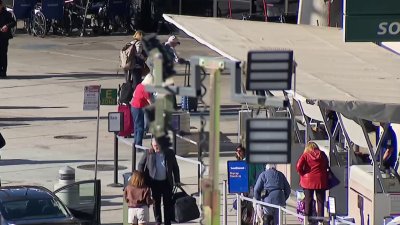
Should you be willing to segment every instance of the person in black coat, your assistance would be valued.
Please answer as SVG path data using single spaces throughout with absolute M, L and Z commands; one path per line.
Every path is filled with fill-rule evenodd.
M 0 79 L 2 79 L 6 78 L 7 74 L 7 57 L 8 47 L 9 41 L 12 37 L 11 29 L 16 25 L 16 21 L 13 18 L 10 12 L 8 12 L 4 3 L 2 0 L 0 0 Z
M 180 176 L 179 167 L 174 152 L 167 147 L 160 146 L 154 138 L 152 140 L 152 148 L 145 153 L 139 163 L 138 170 L 144 172 L 148 177 L 148 182 L 152 192 L 152 196 L 154 200 L 154 216 L 156 220 L 156 224 L 162 224 L 161 207 L 161 198 L 163 198 L 164 212 L 164 225 L 170 225 L 171 223 L 173 213 L 172 208 L 172 190 L 174 185 L 180 186 Z

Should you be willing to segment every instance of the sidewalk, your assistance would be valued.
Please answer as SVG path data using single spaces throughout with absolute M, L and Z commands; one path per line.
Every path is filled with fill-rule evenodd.
M 94 179 L 94 170 L 80 169 L 84 166 L 94 166 L 96 143 L 96 111 L 83 111 L 83 90 L 86 85 L 100 85 L 105 88 L 117 88 L 124 80 L 120 72 L 117 76 L 118 58 L 118 51 L 123 44 L 132 38 L 130 36 L 76 37 L 71 38 L 52 36 L 44 38 L 37 38 L 23 34 L 19 34 L 10 41 L 9 56 L 9 79 L 0 81 L 0 131 L 6 139 L 8 145 L 1 150 L 0 175 L 2 185 L 40 185 L 52 189 L 58 181 L 58 170 L 65 166 L 70 166 L 76 170 L 76 181 Z M 101 218 L 102 224 L 113 225 L 122 224 L 122 189 L 106 186 L 114 182 L 113 163 L 114 158 L 113 143 L 114 135 L 107 131 L 107 113 L 116 111 L 116 106 L 101 106 L 100 112 L 99 149 L 98 161 L 101 169 L 97 174 L 102 183 L 102 197 Z M 236 145 L 237 116 L 221 116 L 221 144 L 224 148 L 220 160 L 220 182 L 226 178 L 226 161 L 235 159 L 229 149 Z M 186 58 L 192 55 L 217 56 L 215 53 L 191 39 L 181 38 L 181 44 L 177 51 Z M 188 193 L 197 192 L 197 167 L 185 162 L 179 162 L 182 180 Z M 131 171 L 131 146 L 119 143 L 119 160 L 118 181 L 122 183 L 122 174 Z M 230 77 L 222 75 L 221 90 L 221 105 L 226 108 L 238 105 L 230 99 Z M 230 195 L 228 199 L 228 224 L 234 224 L 236 212 L 230 209 L 234 197 Z M 199 130 L 199 117 L 194 115 L 190 118 L 194 133 Z M 183 84 L 183 76 L 177 76 L 176 83 Z M 144 139 L 144 145 L 149 147 L 149 139 Z M 296 204 L 291 199 L 288 208 Z M 141 153 L 137 154 L 137 163 L 140 159 Z M 182 68 L 177 68 L 178 73 L 182 72 Z M 198 221 L 186 224 L 197 224 Z M 204 100 L 208 102 L 208 94 Z M 190 155 L 193 160 L 197 156 Z

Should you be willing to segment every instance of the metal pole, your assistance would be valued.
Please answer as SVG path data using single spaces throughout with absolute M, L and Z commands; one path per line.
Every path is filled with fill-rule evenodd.
M 175 154 L 177 154 L 177 135 L 176 131 L 173 131 L 173 149 Z
M 179 0 L 179 15 L 182 15 L 182 0 Z
M 114 183 L 108 185 L 106 186 L 115 187 L 122 187 L 123 185 L 118 183 L 118 150 L 118 141 L 117 132 L 115 132 L 114 135 Z
M 98 106 L 97 121 L 96 138 L 96 144 L 95 161 L 95 175 L 94 180 L 97 180 L 98 163 L 98 152 L 99 136 L 99 126 L 100 110 L 100 92 L 98 95 Z M 100 89 L 101 91 L 101 87 L 100 85 Z
M 223 223 L 221 224 L 226 225 L 227 225 L 227 180 L 223 180 L 222 184 L 223 204 Z
M 114 184 L 117 184 L 118 182 L 118 140 L 116 132 L 114 135 Z
M 236 205 L 237 210 L 236 219 L 237 223 L 235 224 L 240 225 L 241 225 L 241 202 L 240 195 L 238 194 L 236 194 L 236 199 L 237 207 Z
M 282 207 L 281 205 L 278 210 L 280 211 L 278 211 L 279 213 L 278 218 L 279 216 L 278 220 L 279 224 L 284 224 L 283 221 L 284 223 L 283 219 L 284 218 L 283 215 L 284 210 L 283 212 Z
M 201 186 L 201 178 L 199 175 L 198 182 L 198 190 L 200 202 L 200 206 L 204 205 L 203 204 L 203 196 Z M 200 171 L 204 170 L 203 169 L 203 167 L 200 163 L 199 168 L 200 166 Z
M 136 151 L 135 142 L 133 139 L 132 148 L 132 171 L 133 173 L 136 169 Z
M 198 175 L 198 192 L 200 196 L 201 182 L 201 174 L 202 168 L 200 163 L 198 166 L 197 177 Z M 202 162 L 202 151 L 200 143 L 201 137 L 202 139 L 200 132 L 199 134 L 199 142 L 197 146 L 198 148 L 198 161 L 201 162 Z
M 211 182 L 211 221 L 211 225 L 220 225 L 220 196 L 218 187 L 219 183 L 219 171 L 220 137 L 220 90 L 219 86 L 220 74 L 220 70 L 215 68 L 210 77 L 210 113 L 209 148 L 210 167 L 209 174 L 209 178 Z
M 285 0 L 285 13 L 284 11 L 286 17 L 287 14 L 288 15 L 289 1 L 290 0 Z
M 213 17 L 217 17 L 217 12 L 218 4 L 218 0 L 213 0 Z
M 90 2 L 90 0 L 87 0 L 86 7 L 85 6 L 85 11 L 82 26 L 81 36 L 84 36 L 85 30 L 86 20 L 88 7 Z

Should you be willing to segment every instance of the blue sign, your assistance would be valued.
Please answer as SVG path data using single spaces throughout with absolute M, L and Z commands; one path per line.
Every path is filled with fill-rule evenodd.
M 229 161 L 227 162 L 228 172 L 228 192 L 231 193 L 248 193 L 249 191 L 248 169 L 248 166 L 246 162 L 247 161 Z

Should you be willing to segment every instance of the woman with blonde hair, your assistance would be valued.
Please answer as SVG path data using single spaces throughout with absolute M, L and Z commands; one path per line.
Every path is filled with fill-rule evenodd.
M 324 217 L 324 206 L 326 191 L 328 188 L 328 176 L 329 162 L 327 157 L 325 153 L 319 149 L 318 145 L 314 142 L 309 141 L 306 145 L 303 153 L 300 157 L 297 163 L 296 169 L 300 176 L 300 186 L 303 188 L 305 197 L 304 199 L 305 203 L 305 216 L 312 216 L 312 209 L 314 192 L 316 193 L 317 201 L 317 217 Z M 321 220 L 318 224 L 322 224 Z
M 134 171 L 130 179 L 129 183 L 126 187 L 124 191 L 124 198 L 128 205 L 128 223 L 133 224 L 145 225 L 149 219 L 149 206 L 154 203 L 151 197 L 151 192 L 150 188 L 145 185 L 144 173 L 138 171 Z
M 132 58 L 132 59 L 134 63 L 133 69 L 129 71 L 126 71 L 126 81 L 132 82 L 133 89 L 135 90 L 136 86 L 141 82 L 142 78 L 143 71 L 145 67 L 145 62 L 147 59 L 147 55 L 143 48 L 143 44 L 142 42 L 144 35 L 145 35 L 143 31 L 139 30 L 138 30 L 134 33 L 133 37 L 133 41 L 130 42 L 130 44 L 134 45 L 135 54 Z
M 134 124 L 134 144 L 137 145 L 142 145 L 142 142 L 145 130 L 145 119 L 144 108 L 149 105 L 151 104 L 151 93 L 147 92 L 145 88 L 145 85 L 149 85 L 153 83 L 153 78 L 152 74 L 148 73 L 145 77 L 141 83 L 137 85 L 137 86 L 133 94 L 133 97 L 131 103 L 131 112 Z

